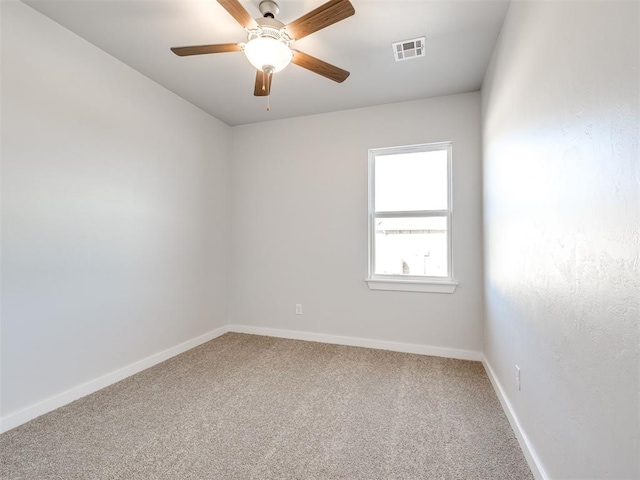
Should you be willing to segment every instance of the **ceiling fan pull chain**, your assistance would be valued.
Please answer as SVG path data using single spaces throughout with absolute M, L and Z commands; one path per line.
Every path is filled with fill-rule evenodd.
M 271 66 L 267 65 L 263 67 L 263 91 L 267 90 L 266 91 L 267 95 L 267 111 L 270 111 L 270 92 L 271 88 L 272 76 L 275 69 Z

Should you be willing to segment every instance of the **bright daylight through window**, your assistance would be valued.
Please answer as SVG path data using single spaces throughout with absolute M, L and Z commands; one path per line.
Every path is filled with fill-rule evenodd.
M 369 274 L 367 282 L 371 289 L 399 290 L 452 293 L 456 285 L 453 279 L 451 245 L 451 184 L 452 146 L 451 142 L 369 150 Z

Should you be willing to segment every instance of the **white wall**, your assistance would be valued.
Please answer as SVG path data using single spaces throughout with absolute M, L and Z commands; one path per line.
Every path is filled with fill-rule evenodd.
M 483 88 L 484 201 L 486 310 L 484 352 L 543 467 L 552 479 L 639 478 L 639 291 L 639 167 L 638 126 L 639 2 L 600 1 L 522 2 L 512 3 Z M 522 390 L 515 390 L 515 363 L 522 368 Z
M 231 281 L 231 323 L 235 324 L 452 348 L 479 352 L 481 348 L 482 299 L 481 246 L 480 97 L 478 92 L 445 97 L 236 127 L 232 128 L 233 154 L 231 193 L 232 243 Z M 455 274 L 460 285 L 454 294 L 370 291 L 364 281 L 367 273 L 367 170 L 368 148 L 453 140 L 453 249 Z M 295 303 L 303 304 L 303 315 L 295 316 Z
M 229 128 L 20 2 L 2 0 L 2 417 L 25 407 L 226 324 L 227 317 L 228 179 Z

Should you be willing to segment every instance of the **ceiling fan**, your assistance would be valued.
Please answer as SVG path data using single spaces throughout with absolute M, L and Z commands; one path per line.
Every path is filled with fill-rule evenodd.
M 269 96 L 271 88 L 273 74 L 285 68 L 288 64 L 292 63 L 337 82 L 341 83 L 349 76 L 349 72 L 290 47 L 293 42 L 340 21 L 356 13 L 349 0 L 331 0 L 294 21 L 286 25 L 275 18 L 280 9 L 274 0 L 262 0 L 258 6 L 264 17 L 254 19 L 237 0 L 216 0 L 247 31 L 247 42 L 177 47 L 170 48 L 176 55 L 183 56 L 244 51 L 248 60 L 257 70 L 254 91 L 254 96 Z

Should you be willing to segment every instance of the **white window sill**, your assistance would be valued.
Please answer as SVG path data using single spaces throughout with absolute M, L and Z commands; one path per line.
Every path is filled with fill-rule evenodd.
M 449 281 L 421 281 L 417 280 L 385 279 L 366 279 L 369 289 L 374 290 L 402 291 L 415 292 L 438 293 L 445 293 L 450 294 L 454 292 L 458 284 L 457 282 Z

